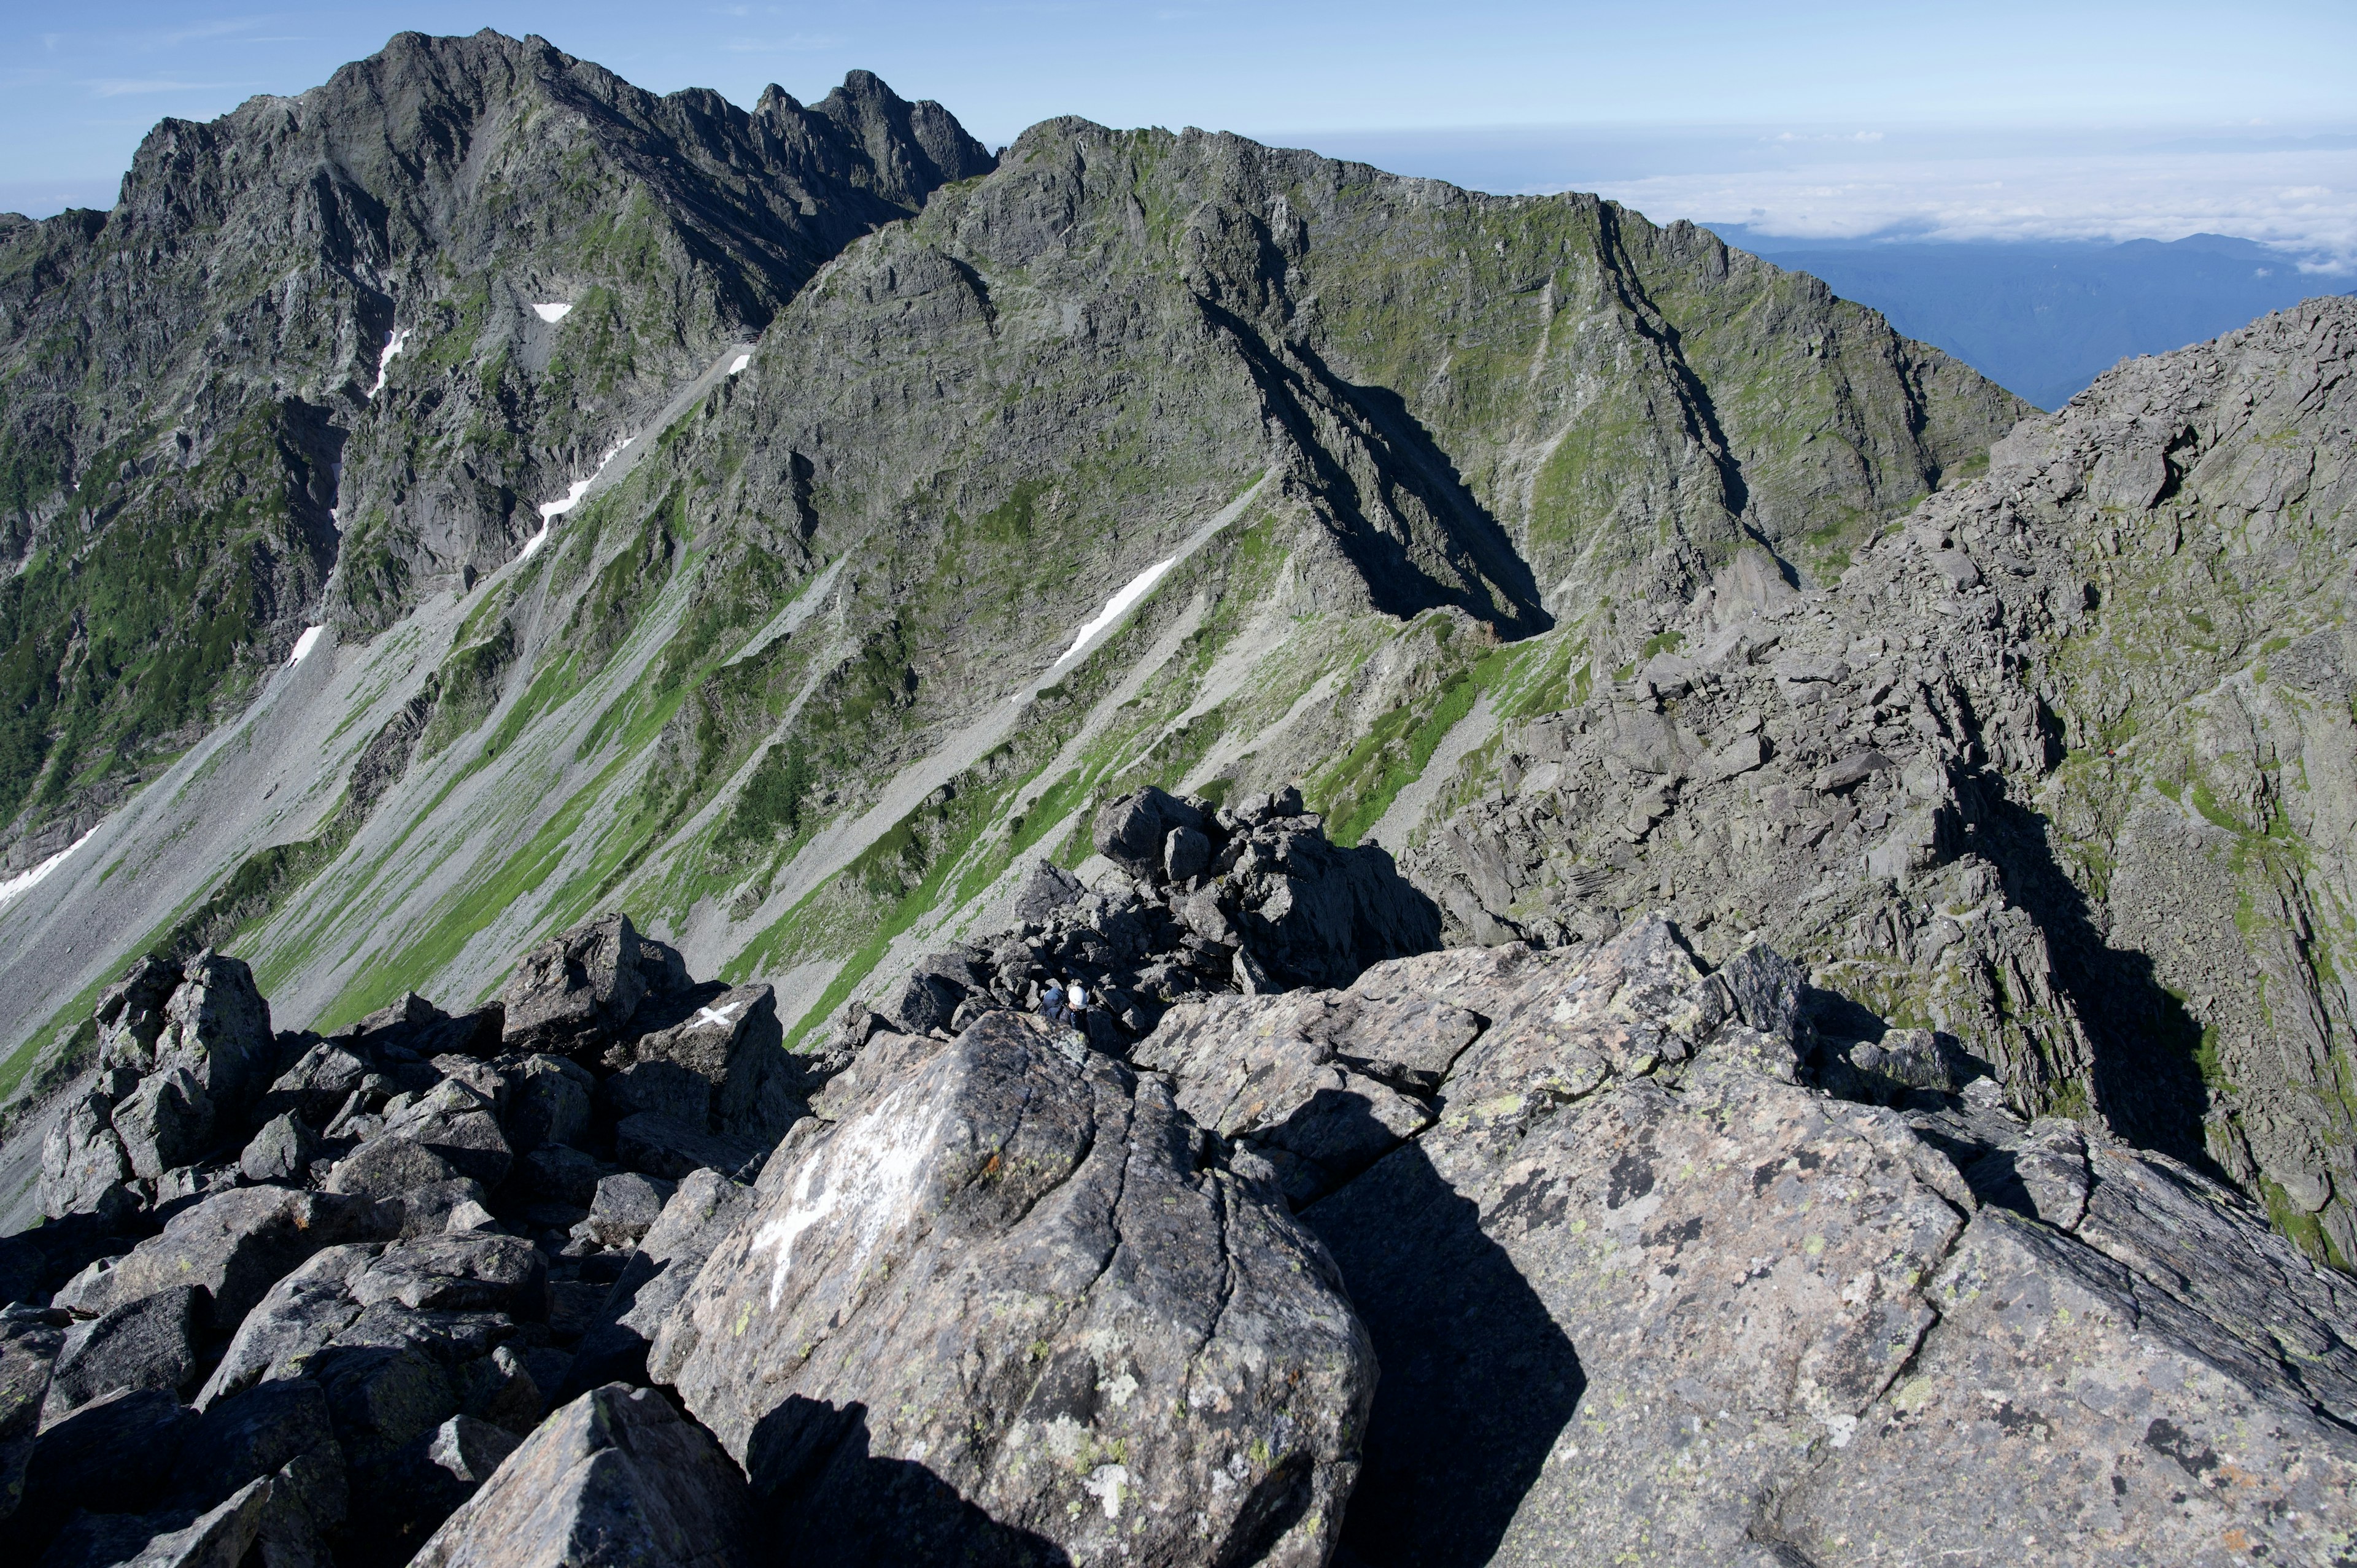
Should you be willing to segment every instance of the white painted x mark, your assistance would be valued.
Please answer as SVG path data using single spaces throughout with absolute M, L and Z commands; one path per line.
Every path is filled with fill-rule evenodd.
M 745 1004 L 741 1003 L 729 1003 L 716 1010 L 708 1006 L 700 1007 L 698 1015 L 690 1024 L 690 1027 L 711 1026 L 725 1028 L 730 1027 L 730 1015 Z

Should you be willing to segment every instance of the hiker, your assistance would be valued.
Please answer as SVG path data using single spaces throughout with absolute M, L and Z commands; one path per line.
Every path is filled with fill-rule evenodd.
M 1068 1021 L 1071 1026 L 1085 1033 L 1085 1014 L 1090 1003 L 1090 995 L 1084 983 L 1075 978 L 1069 989 L 1067 998 L 1069 1009 Z
M 1066 1008 L 1066 995 L 1061 980 L 1051 978 L 1040 999 L 1038 1012 L 1052 1023 L 1067 1022 L 1070 1015 Z

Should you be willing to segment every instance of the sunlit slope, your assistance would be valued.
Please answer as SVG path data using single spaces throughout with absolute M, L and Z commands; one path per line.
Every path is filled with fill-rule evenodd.
M 1217 135 L 1119 133 L 1069 120 L 1035 127 L 985 177 L 942 188 L 918 218 L 851 245 L 776 316 L 738 375 L 721 374 L 651 435 L 628 473 L 558 521 L 544 548 L 399 623 L 422 637 L 407 690 L 426 702 L 404 771 L 354 832 L 236 933 L 289 1023 L 341 1023 L 413 987 L 454 1005 L 490 992 L 528 941 L 595 908 L 621 906 L 707 967 L 780 982 L 789 1030 L 802 1029 L 924 944 L 980 918 L 1028 854 L 1079 860 L 1092 803 L 1140 782 L 1244 788 L 1302 778 L 1347 837 L 1378 822 L 1476 703 L 1536 711 L 1637 650 L 1678 604 L 1803 575 L 1982 451 L 2017 412 L 2013 401 L 1810 283 L 1588 199 L 1495 199 Z M 1157 567 L 1150 585 L 1076 651 L 1073 637 Z

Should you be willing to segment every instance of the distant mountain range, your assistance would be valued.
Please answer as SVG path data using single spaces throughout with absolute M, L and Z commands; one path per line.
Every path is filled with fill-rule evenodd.
M 2123 358 L 2175 350 L 2318 295 L 2351 293 L 2352 274 L 2302 272 L 2297 254 L 2244 239 L 2204 233 L 2170 242 L 2139 240 L 2124 243 L 1799 240 L 1753 232 L 1744 224 L 1709 225 L 1728 243 L 1826 281 L 1839 295 L 1881 310 L 1901 332 L 1950 352 L 2040 408 L 2056 409 Z

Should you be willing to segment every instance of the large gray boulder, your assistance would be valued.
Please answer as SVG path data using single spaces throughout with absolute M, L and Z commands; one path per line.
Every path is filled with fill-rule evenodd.
M 220 1113 L 239 1116 L 267 1086 L 275 1070 L 277 1056 L 268 1005 L 258 991 L 248 965 L 240 960 L 206 950 L 188 961 L 164 1010 L 164 1027 L 155 1045 L 155 1071 L 166 1072 L 183 1068 L 200 1084 Z
M 639 938 L 628 917 L 616 912 L 544 941 L 525 955 L 500 996 L 504 1010 L 503 1042 L 508 1049 L 565 1053 L 604 1048 L 625 1026 L 648 988 Z
M 198 1366 L 198 1341 L 207 1305 L 203 1291 L 194 1285 L 176 1285 L 123 1303 L 93 1320 L 77 1325 L 67 1333 L 53 1367 L 47 1393 L 47 1419 L 54 1419 L 84 1403 L 113 1391 L 156 1389 L 173 1392 L 189 1381 Z
M 1167 1089 L 1021 1014 L 991 1012 L 950 1045 L 899 1037 L 890 1053 L 872 1042 L 856 1086 L 836 1079 L 834 1125 L 804 1122 L 764 1168 L 755 1206 L 722 1240 L 658 1337 L 649 1367 L 713 1431 L 762 1495 L 780 1552 L 798 1561 L 845 1558 L 848 1539 L 894 1539 L 909 1561 L 1004 1553 L 1323 1563 L 1351 1487 L 1375 1363 L 1320 1247 L 1287 1214 L 1262 1163 L 1228 1167 L 1175 1106 Z
M 96 1316 L 141 1297 L 186 1285 L 199 1286 L 208 1297 L 207 1325 L 216 1332 L 231 1332 L 276 1282 L 320 1250 L 339 1242 L 372 1239 L 382 1224 L 375 1206 L 365 1199 L 257 1186 L 218 1193 L 175 1215 L 160 1234 L 141 1242 L 122 1257 L 87 1271 L 58 1295 L 59 1305 Z
M 1097 853 L 1135 874 L 1158 877 L 1165 870 L 1166 843 L 1170 833 L 1178 829 L 1201 830 L 1206 820 L 1200 807 L 1150 786 L 1106 802 L 1098 811 L 1092 825 L 1092 842 Z
M 94 1010 L 100 1062 L 102 1068 L 123 1068 L 141 1076 L 154 1069 L 156 1041 L 166 1026 L 165 1006 L 181 982 L 181 970 L 148 956 L 136 961 L 122 979 L 102 992 Z
M 543 1423 L 442 1526 L 412 1560 L 414 1568 L 581 1568 L 589 1564 L 661 1563 L 669 1568 L 748 1568 L 769 1554 L 757 1552 L 745 1479 L 707 1433 L 682 1418 L 658 1393 L 615 1384 L 589 1391 Z

